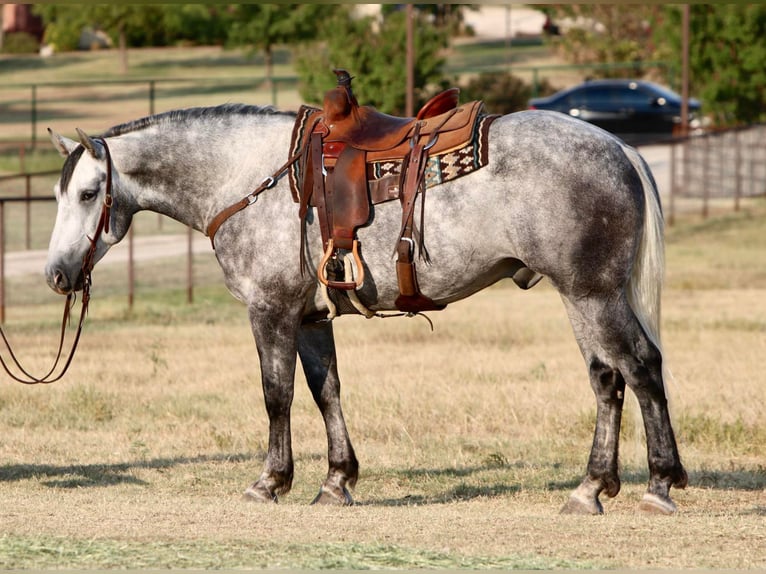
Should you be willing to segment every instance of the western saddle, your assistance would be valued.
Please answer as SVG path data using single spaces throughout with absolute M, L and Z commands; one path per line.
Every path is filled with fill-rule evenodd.
M 356 231 L 370 220 L 371 205 L 398 198 L 402 206 L 402 224 L 396 248 L 399 295 L 395 304 L 400 311 L 413 313 L 444 308 L 419 292 L 414 260 L 414 212 L 417 194 L 425 191 L 425 174 L 429 156 L 448 152 L 466 144 L 473 136 L 477 119 L 482 111 L 481 101 L 458 106 L 459 88 L 453 88 L 439 94 L 424 105 L 415 118 L 394 117 L 358 103 L 351 89 L 352 76 L 346 70 L 334 70 L 339 84 L 326 93 L 322 109 L 312 109 L 307 118 L 301 163 L 302 181 L 298 182 L 299 215 L 304 226 L 309 207 L 315 207 L 322 237 L 324 254 L 317 272 L 318 280 L 328 288 L 350 291 L 360 288 L 365 280 Z M 338 258 L 340 250 L 352 253 L 357 275 L 353 280 L 335 280 L 328 271 L 328 263 Z M 369 181 L 369 165 L 388 161 L 400 163 L 399 173 L 381 181 Z M 420 248 L 423 256 L 422 229 L 423 221 L 421 215 Z M 304 249 L 302 244 L 301 259 L 303 265 Z M 425 200 L 421 196 L 421 210 Z

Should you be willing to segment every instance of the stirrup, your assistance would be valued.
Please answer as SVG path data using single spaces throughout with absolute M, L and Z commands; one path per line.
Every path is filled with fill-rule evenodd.
M 364 268 L 358 250 L 358 240 L 354 238 L 352 246 L 352 255 L 358 271 L 358 274 L 355 280 L 350 282 L 329 280 L 327 274 L 326 267 L 335 250 L 334 245 L 334 241 L 331 237 L 328 242 L 327 248 L 317 270 L 317 275 L 319 282 L 328 287 L 343 290 L 353 290 L 361 288 L 364 282 Z

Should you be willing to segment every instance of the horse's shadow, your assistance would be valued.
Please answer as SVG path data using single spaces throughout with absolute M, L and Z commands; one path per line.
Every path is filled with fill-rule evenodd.
M 82 464 L 62 465 L 34 464 L 13 464 L 0 466 L 0 482 L 13 482 L 36 479 L 43 485 L 52 488 L 83 488 L 106 487 L 124 484 L 147 486 L 147 482 L 135 476 L 132 471 L 138 469 L 164 470 L 187 465 L 210 463 L 240 463 L 263 458 L 260 454 L 239 453 L 233 454 L 222 453 L 213 455 L 185 456 L 170 458 L 166 457 L 111 464 Z M 507 463 L 503 465 L 489 463 L 472 466 L 451 468 L 401 468 L 384 470 L 379 473 L 397 476 L 405 482 L 430 477 L 444 481 L 444 488 L 431 494 L 407 494 L 403 496 L 356 502 L 363 506 L 403 506 L 432 505 L 483 498 L 493 498 L 520 493 L 524 487 L 521 483 L 500 478 L 490 483 L 472 484 L 468 479 L 484 472 L 501 470 L 505 467 L 519 466 L 524 463 Z M 751 470 L 717 471 L 699 470 L 689 472 L 689 485 L 702 489 L 756 491 L 766 489 L 766 469 Z M 566 480 L 552 481 L 545 484 L 545 489 L 553 491 L 570 491 L 577 487 L 582 477 L 578 475 Z M 623 484 L 647 484 L 648 472 L 624 470 L 621 474 Z M 752 510 L 757 514 L 766 516 L 766 507 L 760 506 Z M 552 474 L 558 465 L 553 464 L 549 470 Z
M 468 484 L 465 479 L 486 471 L 501 469 L 505 466 L 511 467 L 523 465 L 525 463 L 511 463 L 506 465 L 486 464 L 456 468 L 439 468 L 399 469 L 388 471 L 406 480 L 428 476 L 445 479 L 446 487 L 441 491 L 430 495 L 408 494 L 398 498 L 375 499 L 361 505 L 377 506 L 401 506 L 439 504 L 460 501 L 466 501 L 481 497 L 490 498 L 519 493 L 525 488 L 523 484 L 510 480 L 506 482 L 501 479 L 491 484 Z M 715 471 L 702 470 L 689 472 L 689 486 L 703 489 L 757 491 L 766 489 L 766 469 L 757 470 Z M 583 476 L 577 475 L 569 479 L 548 482 L 544 485 L 545 490 L 570 492 L 580 484 Z M 649 474 L 645 471 L 622 470 L 621 475 L 622 484 L 644 485 L 648 482 Z M 760 515 L 766 515 L 766 507 L 756 507 L 753 511 Z M 558 465 L 552 464 L 549 470 L 552 475 Z
M 184 465 L 215 462 L 241 462 L 253 459 L 253 454 L 232 454 L 204 455 L 193 457 L 159 458 L 121 463 L 79 465 L 17 464 L 0 466 L 0 482 L 13 482 L 32 479 L 38 479 L 44 486 L 59 488 L 107 487 L 123 484 L 147 485 L 147 482 L 135 476 L 130 472 L 136 469 L 145 469 L 162 470 Z

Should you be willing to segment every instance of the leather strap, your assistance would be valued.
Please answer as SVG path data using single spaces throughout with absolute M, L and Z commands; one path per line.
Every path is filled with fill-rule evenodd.
M 112 187 L 112 163 L 110 150 L 105 139 L 99 138 L 105 150 L 106 171 L 105 195 L 99 220 L 93 238 L 89 237 L 90 244 L 81 264 L 81 271 L 83 275 L 83 290 L 80 315 L 75 335 L 66 360 L 59 374 L 54 374 L 63 354 L 64 341 L 74 301 L 74 293 L 69 293 L 66 298 L 60 330 L 60 338 L 56 355 L 53 365 L 45 375 L 37 377 L 31 374 L 20 364 L 4 331 L 0 326 L 0 336 L 8 351 L 12 363 L 21 375 L 14 374 L 4 359 L 0 355 L 0 364 L 8 375 L 17 382 L 30 385 L 35 384 L 50 384 L 63 378 L 71 364 L 78 346 L 90 300 L 90 288 L 92 284 L 91 273 L 95 265 L 95 256 L 97 243 L 103 232 L 108 234 L 113 202 Z
M 239 201 L 221 210 L 211 221 L 206 230 L 206 235 L 210 238 L 213 249 L 215 249 L 215 245 L 214 241 L 215 235 L 221 225 L 233 215 L 254 203 L 260 193 L 275 186 L 277 182 L 286 172 L 290 166 L 298 160 L 303 155 L 303 149 L 290 158 L 272 175 L 263 180 L 259 186 Z
M 402 187 L 402 223 L 399 242 L 396 249 L 398 257 L 396 266 L 398 283 L 400 294 L 394 303 L 399 310 L 411 313 L 417 313 L 430 310 L 442 310 L 446 305 L 439 305 L 421 293 L 418 285 L 415 264 L 413 260 L 414 252 L 414 242 L 412 238 L 414 225 L 414 210 L 417 195 L 422 185 L 426 163 L 428 158 L 428 149 L 435 136 L 425 145 L 419 142 L 419 132 L 417 128 L 412 140 L 412 148 L 403 170 L 404 183 Z
M 319 221 L 322 240 L 323 249 L 326 249 L 330 238 L 330 232 L 331 224 L 326 204 L 326 199 L 325 172 L 323 162 L 322 133 L 318 132 L 313 132 L 310 138 L 310 149 L 312 168 L 312 196 L 314 204 L 317 210 L 317 216 Z

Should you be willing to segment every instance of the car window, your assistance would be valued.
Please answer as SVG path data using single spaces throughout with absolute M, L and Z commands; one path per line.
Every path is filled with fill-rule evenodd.
M 569 106 L 575 108 L 585 107 L 588 108 L 599 108 L 609 104 L 612 98 L 610 88 L 602 86 L 587 86 L 572 93 L 569 98 Z
M 645 106 L 649 105 L 653 98 L 653 94 L 642 87 L 632 88 L 628 86 L 616 88 L 618 92 L 617 97 L 621 105 L 632 106 Z

